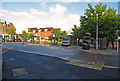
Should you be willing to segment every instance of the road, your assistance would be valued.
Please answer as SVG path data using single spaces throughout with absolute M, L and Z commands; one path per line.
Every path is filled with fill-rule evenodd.
M 85 52 L 81 51 L 72 50 L 67 48 L 67 47 L 56 46 L 52 46 L 48 47 L 36 45 L 15 44 L 14 44 L 3 44 L 3 62 L 4 60 L 3 67 L 3 79 L 118 79 L 119 75 L 118 70 L 118 57 L 116 56 L 110 56 L 95 54 L 89 54 Z M 16 76 L 13 75 L 13 71 L 12 70 L 18 68 L 25 68 L 27 74 Z

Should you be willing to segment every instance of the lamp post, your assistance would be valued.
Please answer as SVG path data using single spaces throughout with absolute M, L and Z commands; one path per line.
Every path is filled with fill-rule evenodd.
M 98 15 L 101 15 L 101 14 L 97 14 L 96 12 L 95 16 L 96 14 L 97 19 L 96 32 L 96 48 L 98 51 L 98 37 L 99 39 L 98 34 Z M 104 12 L 102 12 L 102 13 L 103 16 Z M 93 14 L 91 13 L 91 15 L 95 15 Z
M 6 41 L 6 27 L 7 25 L 5 20 L 5 22 L 5 43 Z

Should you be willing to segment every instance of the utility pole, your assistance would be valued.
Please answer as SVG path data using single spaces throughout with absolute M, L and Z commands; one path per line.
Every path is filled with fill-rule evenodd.
M 98 49 L 98 14 L 96 14 L 97 18 L 97 22 L 96 31 L 96 49 Z
M 6 41 L 6 27 L 7 25 L 5 20 L 5 22 L 5 43 Z
M 96 31 L 96 49 L 98 49 L 98 15 L 104 15 L 104 12 L 101 13 L 103 14 L 96 14 L 98 13 L 94 14 L 97 16 L 97 20 Z M 93 14 L 91 13 L 91 15 L 95 15 Z

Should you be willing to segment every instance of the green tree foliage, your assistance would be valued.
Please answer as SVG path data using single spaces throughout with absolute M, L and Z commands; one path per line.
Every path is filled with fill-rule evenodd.
M 57 39 L 58 41 L 60 39 L 61 35 L 61 33 L 59 29 L 58 29 L 54 31 L 55 36 Z
M 61 38 L 64 37 L 68 36 L 67 35 L 67 32 L 65 31 L 61 31 Z
M 94 7 L 92 5 L 88 4 L 88 6 L 89 8 L 85 10 L 86 12 L 85 11 L 85 16 L 81 16 L 80 21 L 80 27 L 81 27 L 79 31 L 81 32 L 79 33 L 83 33 L 87 32 L 91 33 L 91 36 L 95 38 L 96 36 L 96 24 L 98 23 L 99 38 L 103 38 L 105 37 L 110 38 L 111 42 L 112 41 L 116 38 L 115 33 L 116 30 L 119 29 L 120 29 L 120 20 L 119 22 L 120 17 L 118 17 L 117 13 L 116 15 L 116 10 L 112 8 L 109 7 L 108 11 L 106 8 L 108 6 L 105 4 L 100 3 L 98 4 Z M 98 14 L 98 21 L 97 23 L 97 18 L 96 14 Z M 104 14 L 101 13 L 104 12 Z M 91 15 L 92 14 L 94 15 Z
M 11 27 L 8 32 L 8 34 L 13 35 L 17 35 L 14 29 Z
M 28 39 L 32 39 L 35 38 L 30 36 L 33 35 L 33 33 L 31 31 L 28 35 Z
M 73 37 L 75 39 L 77 39 L 78 35 L 78 29 L 77 25 L 74 25 L 74 28 L 72 28 L 73 33 L 72 31 Z
M 23 40 L 28 39 L 28 33 L 25 32 L 27 31 L 22 31 L 21 38 L 25 39 Z

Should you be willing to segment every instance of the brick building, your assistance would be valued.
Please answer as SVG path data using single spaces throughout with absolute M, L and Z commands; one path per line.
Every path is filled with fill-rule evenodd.
M 16 29 L 12 23 L 7 23 L 7 21 L 2 21 L 0 18 L 0 36 L 3 38 L 5 38 L 5 36 L 10 36 L 8 33 L 11 28 L 16 31 Z
M 43 39 L 50 39 L 50 36 L 53 36 L 54 31 L 57 29 L 61 30 L 60 29 L 60 28 L 53 29 L 55 28 L 52 27 L 40 28 L 37 29 L 37 27 L 33 28 L 28 28 L 28 33 L 32 32 L 35 36 L 38 36 L 42 38 Z

